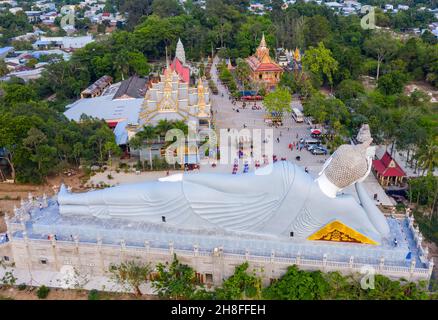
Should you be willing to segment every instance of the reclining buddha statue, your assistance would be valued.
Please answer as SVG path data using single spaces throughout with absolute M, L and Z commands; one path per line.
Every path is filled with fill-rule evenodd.
M 265 235 L 285 239 L 334 241 L 379 244 L 383 238 L 388 238 L 389 228 L 386 219 L 367 194 L 362 183 L 370 172 L 374 147 L 370 147 L 371 138 L 360 145 L 341 145 L 325 163 L 318 177 L 314 178 L 300 167 L 288 161 L 279 161 L 250 173 L 236 175 L 215 173 L 188 173 L 174 175 L 155 181 L 123 185 L 82 193 L 70 193 L 63 184 L 57 197 L 62 216 L 87 216 L 102 219 L 114 218 L 168 225 L 185 229 L 204 229 L 222 230 L 239 233 Z M 351 194 L 340 194 L 341 190 L 353 184 L 355 185 L 359 201 Z

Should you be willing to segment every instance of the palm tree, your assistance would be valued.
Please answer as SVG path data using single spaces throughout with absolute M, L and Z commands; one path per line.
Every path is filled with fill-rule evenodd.
M 427 145 L 420 149 L 418 154 L 417 155 L 418 162 L 419 166 L 423 171 L 422 175 L 424 175 L 426 171 L 432 173 L 434 169 L 438 166 L 438 146 L 435 141 L 431 140 Z
M 246 62 L 246 61 L 240 58 L 235 62 L 237 62 L 235 70 L 237 77 L 241 83 L 243 91 L 244 89 L 245 91 L 245 82 L 248 78 L 250 74 L 250 70 L 249 66 Z
M 178 129 L 184 132 L 185 135 L 189 134 L 188 133 L 188 125 L 182 120 L 176 120 L 178 121 L 173 121 L 172 124 L 174 129 Z
M 149 125 L 148 126 L 144 126 L 142 131 L 138 132 L 129 142 L 130 147 L 137 149 L 140 149 L 140 153 L 141 151 L 141 147 L 145 145 L 146 146 L 150 146 L 150 145 L 157 134 L 155 129 L 153 126 Z M 152 157 L 151 150 L 149 150 L 149 159 L 151 167 L 151 171 L 152 169 Z
M 165 136 L 167 132 L 173 128 L 174 128 L 172 122 L 171 122 L 166 119 L 161 119 L 163 120 L 160 120 L 155 128 L 155 132 L 161 136 Z

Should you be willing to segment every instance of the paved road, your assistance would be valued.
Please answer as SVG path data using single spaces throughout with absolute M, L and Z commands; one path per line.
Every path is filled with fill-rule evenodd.
M 273 129 L 273 152 L 279 159 L 283 157 L 303 167 L 307 167 L 311 175 L 317 176 L 321 169 L 323 164 L 328 157 L 323 155 L 313 155 L 305 149 L 300 151 L 295 149 L 291 151 L 287 146 L 291 143 L 296 142 L 302 137 L 308 137 L 310 134 L 310 126 L 304 123 L 297 123 L 289 116 L 285 116 L 283 127 L 275 128 L 268 127 L 263 120 L 266 113 L 261 102 L 257 102 L 257 105 L 262 106 L 262 110 L 253 110 L 249 107 L 242 109 L 242 103 L 232 104 L 227 89 L 220 82 L 217 77 L 217 64 L 220 60 L 216 57 L 212 66 L 211 72 L 212 80 L 216 82 L 219 93 L 218 95 L 212 95 L 212 107 L 214 114 L 216 130 L 223 129 L 234 128 L 239 130 L 243 129 L 244 124 L 248 129 Z M 364 182 L 365 187 L 371 197 L 377 193 L 378 197 L 376 204 L 392 205 L 393 203 L 378 183 L 373 174 L 370 174 Z M 218 165 L 218 167 L 212 169 L 210 165 L 205 165 L 201 167 L 201 171 L 226 172 L 232 172 L 232 164 L 227 165 Z M 302 110 L 302 106 L 299 100 L 292 101 L 293 106 Z M 354 187 L 350 187 L 343 190 L 347 193 L 356 194 Z M 243 160 L 240 160 L 239 171 L 243 171 Z M 296 156 L 300 156 L 301 160 L 296 162 Z M 249 170 L 253 169 L 252 163 Z M 275 141 L 279 137 L 279 142 Z M 239 108 L 239 112 L 235 111 Z

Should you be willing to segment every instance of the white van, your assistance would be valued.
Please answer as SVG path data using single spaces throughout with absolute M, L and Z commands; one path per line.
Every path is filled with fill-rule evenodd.
M 293 108 L 292 111 L 292 118 L 298 123 L 300 123 L 304 122 L 304 117 L 301 111 L 297 108 Z

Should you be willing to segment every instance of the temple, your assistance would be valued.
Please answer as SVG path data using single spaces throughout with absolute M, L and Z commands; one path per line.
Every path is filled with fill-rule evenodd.
M 263 35 L 261 41 L 257 49 L 255 54 L 247 58 L 246 60 L 251 70 L 251 77 L 252 81 L 257 82 L 261 82 L 266 85 L 267 89 L 271 89 L 275 87 L 278 83 L 284 70 L 281 66 L 274 61 L 270 56 L 269 52 L 269 48 L 267 47 L 264 34 Z
M 168 65 L 164 72 L 160 77 L 160 81 L 156 83 L 152 83 L 145 96 L 144 102 L 141 108 L 139 126 L 140 128 L 146 125 L 156 126 L 160 120 L 165 119 L 170 120 L 195 121 L 199 128 L 204 127 L 210 127 L 210 111 L 211 105 L 208 85 L 205 79 L 199 78 L 196 88 L 190 87 L 189 83 L 181 79 L 181 75 L 179 74 Z
M 373 168 L 380 184 L 384 186 L 395 185 L 402 184 L 404 179 L 406 175 L 404 171 L 400 166 L 391 156 L 388 152 L 385 152 L 381 159 L 377 159 L 373 160 Z
M 166 60 L 166 66 L 157 81 L 153 78 L 144 78 L 133 76 L 121 82 L 111 84 L 112 78 L 104 76 L 91 86 L 83 91 L 81 99 L 67 106 L 65 115 L 69 120 L 80 121 L 82 114 L 92 117 L 105 120 L 116 136 L 116 143 L 126 149 L 130 139 L 146 125 L 156 126 L 161 119 L 171 120 L 180 120 L 185 122 L 192 121 L 196 124 L 198 130 L 211 127 L 211 110 L 210 91 L 208 87 L 208 83 L 205 79 L 198 77 L 193 86 L 190 78 L 197 72 L 187 63 L 183 44 L 179 38 L 176 48 L 175 56 L 171 64 Z

